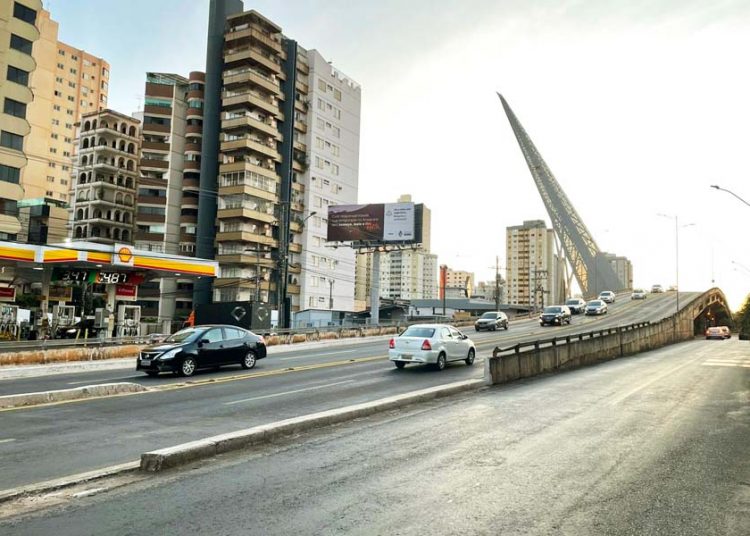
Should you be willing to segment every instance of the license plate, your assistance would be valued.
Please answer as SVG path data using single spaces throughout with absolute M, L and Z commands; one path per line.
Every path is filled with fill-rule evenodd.
M 401 354 L 400 357 L 402 359 L 411 359 L 412 357 L 412 355 L 410 354 Z
M 151 364 L 151 360 L 149 359 L 142 359 L 140 362 L 141 366 L 150 366 Z

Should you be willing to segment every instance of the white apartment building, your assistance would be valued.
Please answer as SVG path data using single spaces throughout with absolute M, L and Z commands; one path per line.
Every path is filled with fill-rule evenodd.
M 402 250 L 380 255 L 380 297 L 387 299 L 413 300 L 420 299 L 438 299 L 438 266 L 437 255 L 428 253 L 418 250 Z
M 328 207 L 332 205 L 356 204 L 358 200 L 358 184 L 361 92 L 360 85 L 335 68 L 316 50 L 306 51 L 309 67 L 308 109 L 305 120 L 308 128 L 303 141 L 307 148 L 309 164 L 302 180 L 305 185 L 304 200 L 306 222 L 302 232 L 300 309 L 330 309 L 350 311 L 355 310 L 355 251 L 349 248 L 326 247 Z

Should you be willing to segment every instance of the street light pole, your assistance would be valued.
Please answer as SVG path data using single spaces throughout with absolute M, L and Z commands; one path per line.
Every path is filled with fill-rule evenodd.
M 748 206 L 750 206 L 750 202 L 747 201 L 735 193 L 727 189 L 721 187 L 717 185 L 711 185 L 711 188 L 726 192 L 733 196 L 743 203 Z

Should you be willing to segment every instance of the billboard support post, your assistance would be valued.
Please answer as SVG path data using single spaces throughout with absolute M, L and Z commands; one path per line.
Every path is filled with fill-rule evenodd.
M 370 303 L 370 309 L 371 313 L 370 317 L 371 325 L 379 325 L 379 305 L 380 283 L 380 252 L 378 248 L 375 248 L 372 257 L 373 267 L 372 265 L 371 280 Z

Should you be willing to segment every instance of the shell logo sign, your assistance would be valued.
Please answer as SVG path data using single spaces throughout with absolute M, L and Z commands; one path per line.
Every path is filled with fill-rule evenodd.
M 132 266 L 134 258 L 133 251 L 129 246 L 125 245 L 115 245 L 115 264 Z

